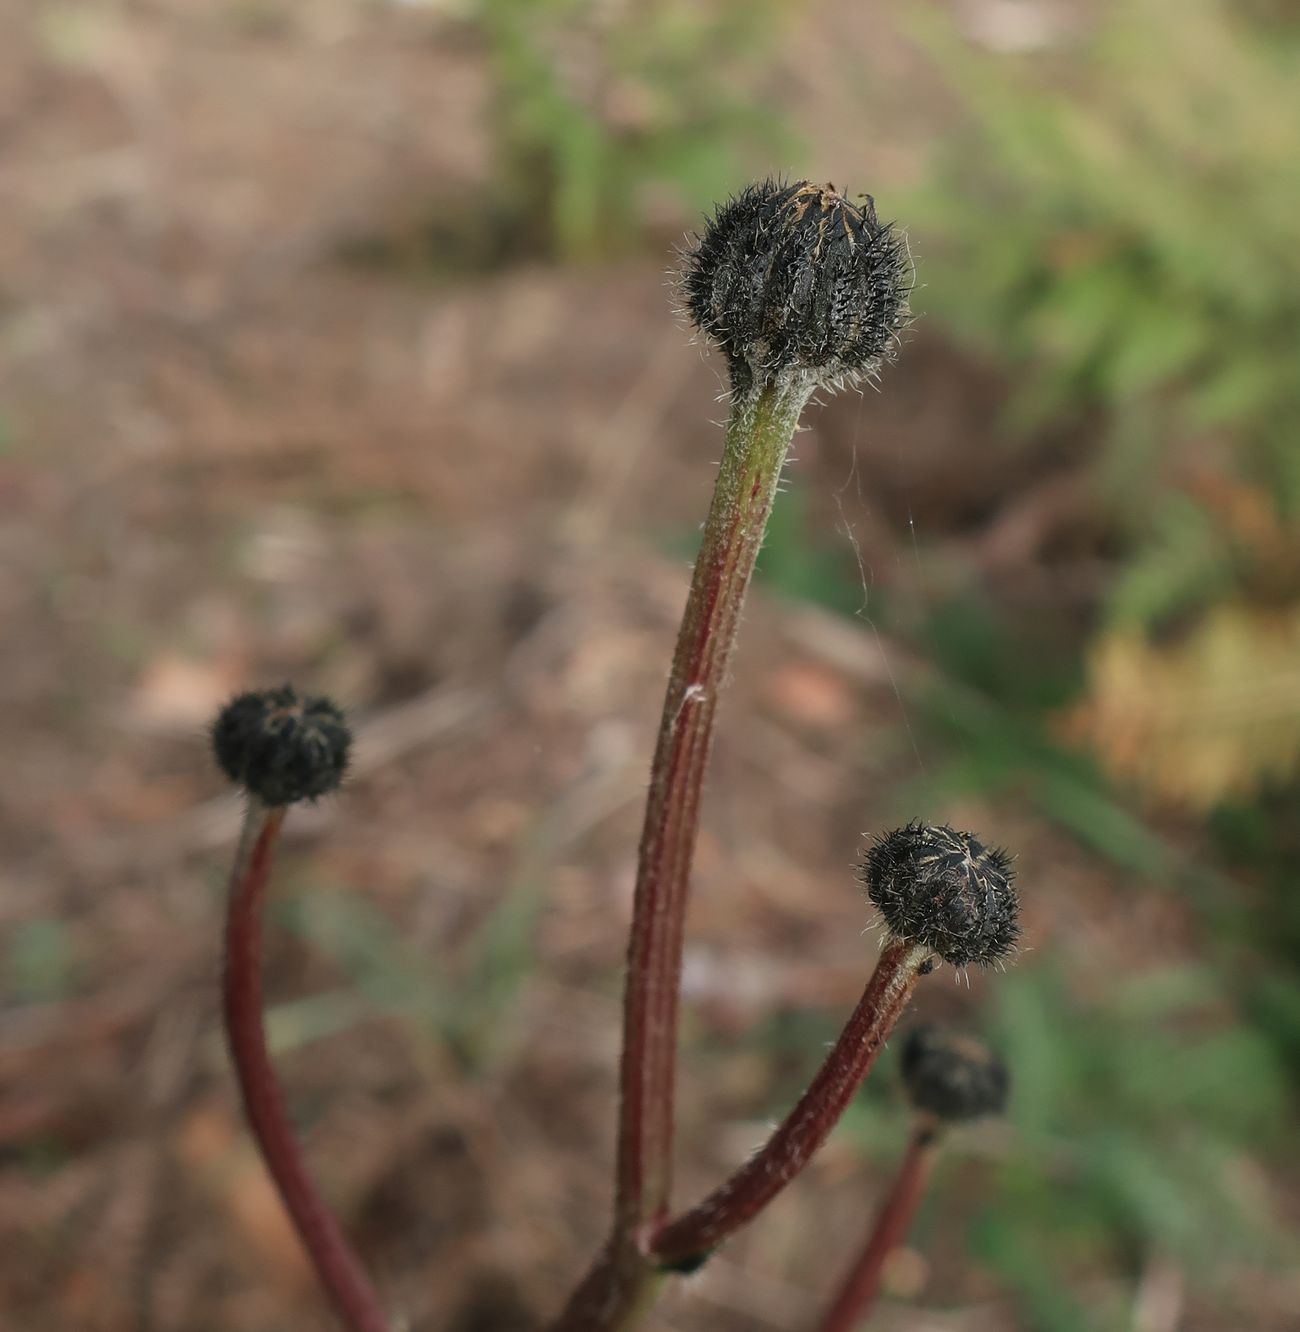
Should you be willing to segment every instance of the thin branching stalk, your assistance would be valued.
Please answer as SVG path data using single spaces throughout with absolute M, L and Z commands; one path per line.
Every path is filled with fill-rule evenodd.
M 818 1325 L 818 1332 L 854 1332 L 865 1325 L 880 1291 L 885 1267 L 890 1257 L 902 1245 L 923 1196 L 937 1156 L 941 1129 L 931 1117 L 921 1116 L 913 1130 L 904 1156 L 889 1193 L 875 1218 L 860 1253 L 847 1273 L 835 1298 Z
M 805 1166 L 825 1140 L 860 1087 L 910 997 L 931 950 L 904 940 L 890 939 L 886 945 L 857 1006 L 817 1074 L 792 1111 L 762 1147 L 726 1181 L 693 1208 L 657 1232 L 650 1247 L 662 1265 L 672 1268 L 695 1264 L 764 1209 Z
M 273 1179 L 332 1304 L 349 1332 L 391 1332 L 378 1296 L 307 1169 L 270 1061 L 263 1024 L 262 915 L 275 844 L 286 812 L 283 806 L 268 807 L 251 797 L 230 883 L 223 996 L 227 1036 L 248 1120 Z

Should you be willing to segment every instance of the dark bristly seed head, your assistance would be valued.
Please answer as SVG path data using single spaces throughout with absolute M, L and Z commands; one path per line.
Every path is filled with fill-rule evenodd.
M 229 779 L 269 806 L 281 806 L 327 794 L 338 787 L 347 765 L 352 737 L 341 710 L 325 697 L 300 697 L 290 684 L 273 689 L 241 694 L 223 708 L 212 729 L 213 748 L 219 765 Z
M 734 381 L 767 380 L 792 373 L 831 387 L 870 373 L 892 357 L 898 332 L 906 323 L 912 270 L 903 238 L 891 225 L 879 223 L 869 194 L 854 203 L 831 187 L 802 181 L 784 185 L 770 180 L 750 186 L 719 209 L 686 257 L 682 278 L 683 301 L 695 324 L 726 353 Z
M 909 1098 L 915 1108 L 946 1121 L 957 1122 L 1002 1113 L 1005 1108 L 1010 1084 L 1009 1072 L 1004 1062 L 979 1041 L 969 1036 L 926 1024 L 909 1031 L 902 1049 L 901 1070 Z
M 944 826 L 929 826 L 915 822 L 877 838 L 865 853 L 860 872 L 869 895 L 893 936 L 923 945 L 953 965 L 990 964 L 1007 955 L 1019 939 L 1019 907 L 1009 855 L 1000 849 L 987 850 L 973 835 Z

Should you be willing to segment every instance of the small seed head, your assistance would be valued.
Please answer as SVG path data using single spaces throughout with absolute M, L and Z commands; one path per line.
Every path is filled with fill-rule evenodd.
M 922 945 L 955 966 L 993 963 L 1011 952 L 1019 936 L 1019 902 L 1013 886 L 1014 875 L 1008 854 L 1001 849 L 987 850 L 972 834 L 914 822 L 875 839 L 861 862 L 861 878 L 891 935 Z
M 931 1025 L 924 1025 L 910 1030 L 902 1049 L 901 1069 L 908 1096 L 915 1108 L 945 1121 L 956 1122 L 1000 1114 L 1004 1111 L 1009 1090 L 1010 1077 L 1005 1062 L 973 1037 Z
M 327 794 L 338 787 L 347 765 L 351 743 L 351 734 L 341 710 L 324 697 L 300 697 L 290 684 L 269 690 L 241 694 L 223 708 L 212 729 L 213 748 L 219 766 L 228 778 L 268 806 L 282 806 Z
M 786 185 L 769 180 L 749 187 L 721 207 L 686 256 L 682 279 L 683 302 L 696 326 L 727 354 L 734 385 L 795 375 L 831 387 L 871 374 L 894 355 L 898 334 L 908 319 L 907 299 L 913 280 L 904 238 L 889 224 L 878 223 L 872 198 L 863 194 L 855 204 L 831 187 L 801 181 Z

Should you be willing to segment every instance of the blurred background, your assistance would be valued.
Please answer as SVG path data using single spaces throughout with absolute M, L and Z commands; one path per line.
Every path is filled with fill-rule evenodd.
M 345 702 L 360 728 L 357 768 L 343 796 L 291 817 L 270 919 L 271 1033 L 309 1154 L 381 1286 L 417 1330 L 538 1327 L 598 1245 L 608 1212 L 623 949 L 645 777 L 669 653 L 720 445 L 721 370 L 671 312 L 672 254 L 714 201 L 767 172 L 836 182 L 906 227 L 917 264 L 916 321 L 882 383 L 810 411 L 774 522 L 721 717 L 688 934 L 677 1198 L 686 1203 L 744 1156 L 797 1094 L 855 999 L 876 946 L 850 869 L 864 835 L 918 815 L 971 828 L 1019 853 L 1027 947 L 1007 973 L 923 981 L 912 1016 L 967 1025 L 1001 1048 L 1016 1077 L 1009 1118 L 957 1134 L 873 1326 L 898 1332 L 1159 1332 L 1300 1327 L 1300 903 L 1295 882 L 1300 840 L 1300 7 L 1282 0 L 952 0 L 406 0 L 12 0 L 0 7 L 0 818 L 0 1325 L 25 1331 L 266 1332 L 331 1326 L 242 1126 L 214 1000 L 224 879 L 239 813 L 208 757 L 203 727 L 233 690 L 287 679 Z M 907 1128 L 891 1051 L 814 1167 L 753 1227 L 662 1303 L 649 1327 L 747 1332 L 810 1328 L 884 1187 Z

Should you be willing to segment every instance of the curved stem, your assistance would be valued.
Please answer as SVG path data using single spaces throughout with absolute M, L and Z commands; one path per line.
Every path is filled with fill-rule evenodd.
M 853 1332 L 864 1324 L 880 1291 L 885 1263 L 902 1243 L 923 1197 L 937 1154 L 940 1135 L 938 1126 L 924 1118 L 915 1128 L 889 1194 L 880 1208 L 860 1254 L 846 1275 L 839 1292 L 818 1326 L 818 1332 Z
M 351 1332 L 389 1332 L 389 1324 L 374 1289 L 307 1170 L 270 1061 L 263 1024 L 261 919 L 274 847 L 286 810 L 282 807 L 267 808 L 252 801 L 246 817 L 230 885 L 223 996 L 227 1036 L 248 1119 L 273 1180 L 340 1319 Z
M 662 1265 L 671 1268 L 695 1263 L 756 1215 L 803 1169 L 829 1134 L 860 1087 L 907 1002 L 931 950 L 892 938 L 886 945 L 857 1006 L 827 1058 L 800 1100 L 764 1146 L 726 1181 L 692 1209 L 660 1229 L 651 1241 L 651 1249 Z
M 639 859 L 627 963 L 617 1168 L 616 1233 L 640 1233 L 666 1216 L 671 1180 L 675 1067 L 684 917 L 699 819 L 699 803 L 718 695 L 727 675 L 745 595 L 770 514 L 782 468 L 807 392 L 801 385 L 770 385 L 737 389 L 733 397 L 723 457 L 676 646 L 652 768 Z
M 678 1011 L 684 923 L 704 773 L 710 749 L 717 698 L 727 676 L 743 604 L 791 440 L 809 391 L 803 384 L 737 385 L 733 393 L 722 461 L 695 566 L 672 663 L 653 762 L 639 854 L 625 988 L 613 1236 L 552 1327 L 552 1332 L 607 1332 L 632 1326 L 660 1283 L 660 1264 L 648 1251 L 648 1237 L 667 1215 L 671 1178 Z

